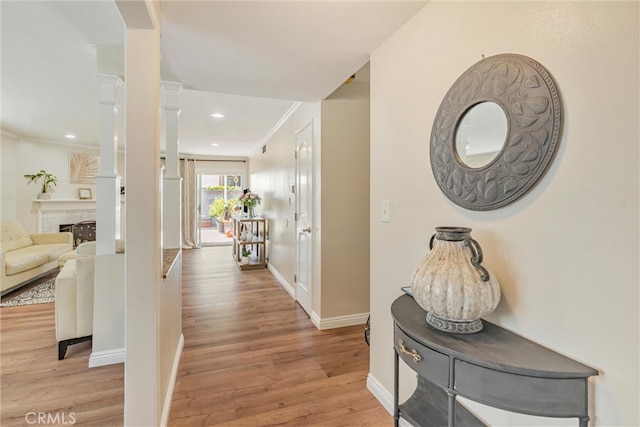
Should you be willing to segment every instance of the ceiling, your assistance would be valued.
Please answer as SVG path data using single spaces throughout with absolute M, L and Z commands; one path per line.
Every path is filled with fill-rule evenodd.
M 177 1 L 160 1 L 163 17 L 161 31 L 162 79 L 183 83 L 183 91 L 180 98 L 179 139 L 181 153 L 208 156 L 247 156 L 261 144 L 296 101 L 316 101 L 327 97 L 349 77 L 368 63 L 370 53 L 425 5 L 425 1 Z M 76 135 L 73 145 L 95 147 L 99 146 L 98 81 L 98 50 L 122 51 L 125 25 L 113 1 L 4 1 L 0 3 L 1 24 L 2 108 L 1 126 L 3 131 L 28 139 L 59 143 L 71 143 L 63 136 L 68 133 Z M 367 72 L 357 75 L 356 80 L 368 81 Z M 209 117 L 215 111 L 226 116 L 220 119 Z

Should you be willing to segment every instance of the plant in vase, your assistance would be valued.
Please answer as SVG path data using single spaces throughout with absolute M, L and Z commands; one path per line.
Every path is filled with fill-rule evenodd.
M 54 175 L 49 173 L 44 170 L 40 170 L 37 174 L 30 174 L 24 175 L 28 180 L 29 178 L 29 183 L 38 181 L 42 179 L 42 191 L 38 195 L 37 199 L 50 199 L 50 193 L 47 192 L 48 189 L 57 186 L 57 177 Z
M 245 265 L 248 264 L 249 264 L 249 257 L 252 251 L 249 249 L 245 247 L 242 248 L 242 253 L 241 264 Z
M 254 217 L 254 210 L 255 206 L 260 205 L 262 201 L 261 197 L 257 194 L 253 193 L 246 193 L 240 196 L 239 200 L 242 204 L 248 208 L 249 217 L 252 218 Z

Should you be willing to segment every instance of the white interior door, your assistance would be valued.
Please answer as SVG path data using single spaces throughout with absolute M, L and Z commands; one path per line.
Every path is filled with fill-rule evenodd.
M 312 267 L 312 240 L 313 236 L 312 199 L 312 126 L 310 123 L 296 135 L 296 210 L 297 245 L 296 250 L 296 300 L 310 316 L 312 308 L 312 291 L 311 287 Z

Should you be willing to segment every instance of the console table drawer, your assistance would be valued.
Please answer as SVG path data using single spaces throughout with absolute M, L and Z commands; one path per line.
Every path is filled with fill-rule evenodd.
M 539 378 L 498 371 L 455 360 L 455 380 L 454 389 L 461 395 L 485 404 L 507 410 L 536 415 L 563 417 L 575 417 L 586 416 L 585 398 L 587 385 L 585 378 Z
M 394 341 L 396 351 L 403 361 L 422 377 L 432 382 L 444 387 L 448 387 L 449 367 L 449 357 L 443 354 L 430 349 L 408 337 L 402 330 L 395 326 Z

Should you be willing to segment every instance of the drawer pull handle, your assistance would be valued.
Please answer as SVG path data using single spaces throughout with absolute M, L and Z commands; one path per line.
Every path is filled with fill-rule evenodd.
M 402 353 L 404 353 L 412 357 L 415 363 L 416 363 L 420 362 L 422 358 L 421 357 L 414 348 L 410 351 L 405 347 L 404 342 L 402 339 L 398 339 L 398 344 Z

